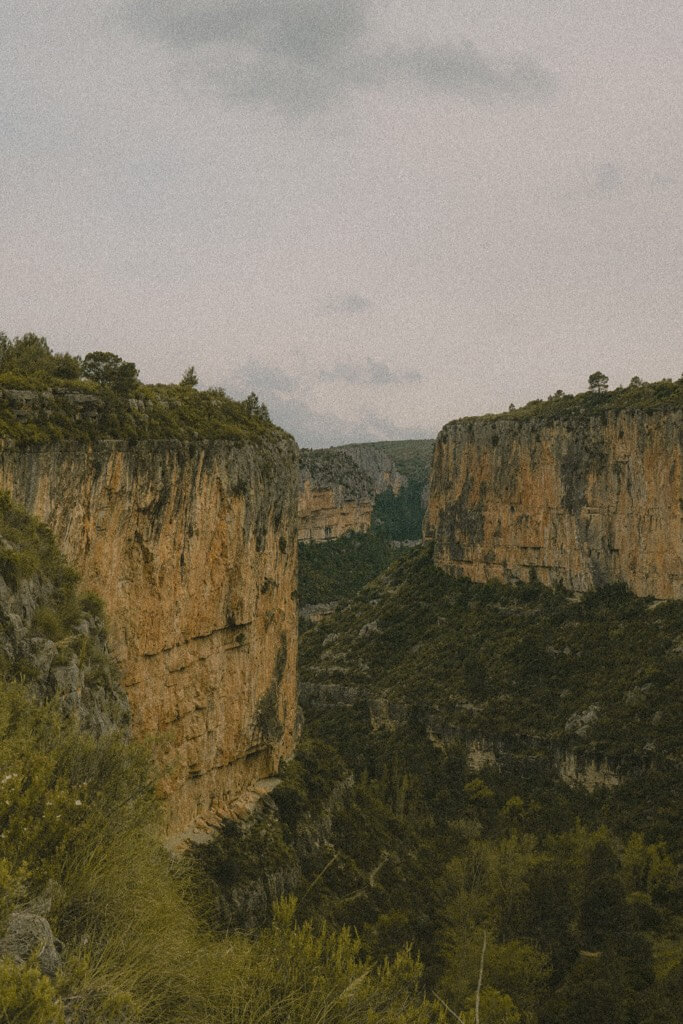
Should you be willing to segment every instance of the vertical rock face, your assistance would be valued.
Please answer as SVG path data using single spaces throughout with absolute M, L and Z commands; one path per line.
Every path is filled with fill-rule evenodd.
M 370 478 L 374 494 L 378 495 L 390 489 L 395 496 L 408 483 L 407 479 L 398 469 L 391 457 L 375 444 L 364 444 L 346 445 L 334 450 L 348 455 L 365 474 Z
M 300 541 L 317 542 L 339 538 L 349 532 L 365 533 L 370 529 L 375 494 L 371 480 L 347 454 L 337 449 L 305 450 L 300 453 L 300 487 L 298 503 L 299 528 L 298 535 Z
M 300 454 L 301 479 L 299 503 L 300 530 L 299 539 L 305 542 L 316 542 L 339 538 L 348 532 L 363 533 L 369 531 L 378 500 L 399 499 L 404 507 L 422 501 L 416 517 L 420 519 L 426 504 L 426 490 L 423 486 L 427 478 L 433 444 L 430 440 L 399 442 L 374 442 L 344 445 L 325 449 L 304 449 Z
M 60 547 L 82 574 L 84 585 L 100 595 L 106 606 L 112 652 L 121 666 L 135 735 L 156 737 L 170 833 L 177 836 L 230 811 L 230 806 L 251 784 L 275 772 L 280 759 L 293 751 L 297 707 L 296 666 L 297 451 L 291 439 L 279 435 L 263 443 L 158 441 L 77 443 L 17 447 L 6 441 L 0 450 L 0 487 L 51 528 Z
M 683 412 L 679 409 L 652 411 L 623 409 L 606 411 L 598 415 L 562 419 L 502 418 L 454 421 L 443 428 L 436 443 L 424 535 L 433 539 L 435 564 L 454 575 L 463 575 L 476 581 L 536 578 L 547 586 L 561 583 L 573 591 L 586 591 L 607 583 L 622 582 L 640 596 L 683 598 L 682 455 Z

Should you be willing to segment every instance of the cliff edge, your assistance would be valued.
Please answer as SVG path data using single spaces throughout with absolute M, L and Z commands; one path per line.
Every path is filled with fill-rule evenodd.
M 666 599 L 683 597 L 682 464 L 683 415 L 675 385 L 669 385 L 674 400 L 657 408 L 597 407 L 585 415 L 511 415 L 454 421 L 444 426 L 436 442 L 424 536 L 434 540 L 434 563 L 446 572 L 481 582 L 489 580 L 536 580 L 547 585 L 561 584 L 573 591 L 587 591 L 609 583 L 624 583 L 637 595 Z
M 281 759 L 293 751 L 297 708 L 296 683 L 297 447 L 291 438 L 275 428 L 257 426 L 252 437 L 240 422 L 234 438 L 66 438 L 32 444 L 6 436 L 0 439 L 0 488 L 50 528 L 62 552 L 77 569 L 85 586 L 101 596 L 107 612 L 111 651 L 119 664 L 136 737 L 155 737 L 161 770 L 160 786 L 166 805 L 169 834 L 179 837 L 218 821 L 251 785 L 276 772 Z M 43 421 L 53 406 L 79 420 L 83 397 L 36 395 Z M 31 395 L 21 394 L 22 422 L 32 422 Z M 2 415 L 11 416 L 18 398 L 5 394 Z M 88 409 L 88 431 L 100 411 Z

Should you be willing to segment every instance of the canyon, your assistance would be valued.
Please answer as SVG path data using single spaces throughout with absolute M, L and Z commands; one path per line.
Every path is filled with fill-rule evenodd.
M 430 439 L 400 442 L 375 442 L 351 444 L 324 449 L 303 449 L 300 454 L 299 541 L 316 543 L 336 539 L 348 533 L 365 533 L 370 530 L 380 497 L 390 504 L 397 499 L 407 505 L 426 503 L 426 487 L 433 444 Z
M 300 453 L 300 485 L 298 501 L 298 541 L 316 543 L 339 538 L 349 532 L 364 533 L 370 529 L 375 493 L 372 480 L 345 451 L 325 450 L 305 450 Z

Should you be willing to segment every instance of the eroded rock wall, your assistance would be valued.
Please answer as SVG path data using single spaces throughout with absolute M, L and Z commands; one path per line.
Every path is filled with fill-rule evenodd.
M 348 455 L 371 481 L 373 491 L 376 496 L 390 489 L 395 496 L 408 483 L 407 479 L 397 468 L 391 457 L 371 443 L 367 444 L 353 444 L 342 446 L 332 450 Z
M 111 650 L 120 665 L 136 735 L 156 738 L 170 833 L 179 837 L 230 812 L 230 806 L 252 783 L 274 773 L 282 757 L 293 751 L 297 709 L 296 672 L 297 449 L 284 435 L 260 443 L 159 441 L 74 443 L 21 447 L 5 441 L 0 450 L 0 488 L 49 526 L 62 550 L 82 574 L 84 585 L 101 596 L 107 608 Z
M 304 450 L 300 452 L 300 485 L 298 503 L 299 528 L 298 539 L 304 542 L 318 542 L 335 539 L 349 532 L 365 533 L 370 529 L 375 494 L 371 480 L 348 454 L 338 449 Z
M 299 523 L 299 540 L 306 542 L 318 542 L 339 538 L 349 532 L 364 533 L 370 529 L 374 500 L 358 497 L 348 497 L 342 486 L 317 487 L 309 480 L 304 480 L 299 495 L 298 507 Z
M 545 585 L 563 584 L 572 591 L 586 591 L 607 583 L 623 582 L 638 595 L 669 599 L 683 597 L 682 462 L 683 411 L 674 409 L 651 412 L 640 410 L 607 411 L 599 415 L 554 420 L 502 418 L 455 421 L 445 426 L 436 441 L 424 535 L 433 539 L 435 564 L 445 571 L 477 581 L 536 578 Z

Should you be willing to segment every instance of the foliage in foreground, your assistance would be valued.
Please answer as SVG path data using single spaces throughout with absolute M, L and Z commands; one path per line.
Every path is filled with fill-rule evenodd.
M 420 968 L 404 951 L 393 962 L 377 967 L 361 958 L 358 941 L 347 931 L 294 923 L 294 902 L 281 904 L 270 927 L 253 940 L 235 935 L 219 942 L 201 926 L 194 905 L 201 899 L 187 871 L 167 854 L 157 839 L 158 819 L 144 755 L 112 734 L 96 741 L 69 724 L 53 708 L 36 705 L 19 685 L 3 683 L 0 696 L 0 935 L 11 912 L 50 888 L 54 894 L 48 919 L 63 948 L 61 966 L 53 981 L 42 977 L 32 963 L 21 966 L 0 958 L 0 1019 L 36 1024 L 57 1024 L 65 1013 L 73 1024 L 128 1022 L 132 1024 L 209 1024 L 300 1024 L 303 1020 L 371 1024 L 430 1024 L 440 1017 L 417 993 Z

